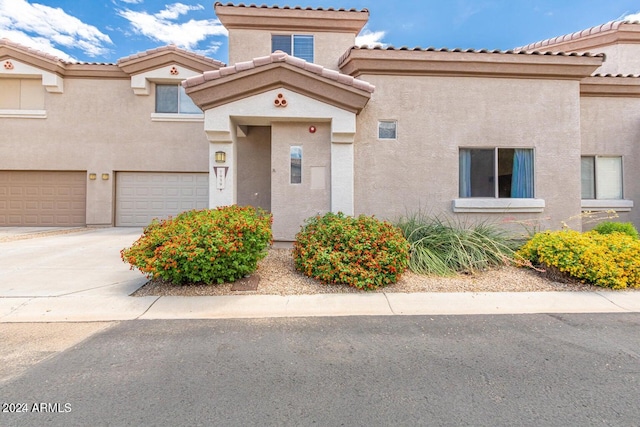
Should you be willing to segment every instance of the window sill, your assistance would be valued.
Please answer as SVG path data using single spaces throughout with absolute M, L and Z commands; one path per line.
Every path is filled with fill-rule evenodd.
M 632 200 L 609 200 L 587 199 L 583 199 L 581 202 L 581 207 L 583 211 L 602 211 L 613 210 L 619 212 L 628 212 L 632 209 L 634 204 Z
M 151 121 L 177 122 L 204 122 L 204 114 L 184 114 L 162 113 L 151 113 Z
M 493 198 L 462 198 L 453 200 L 453 211 L 460 213 L 536 213 L 543 212 L 545 207 L 545 200 L 541 199 L 507 198 L 503 199 Z
M 43 119 L 47 117 L 47 113 L 46 110 L 0 110 L 0 118 L 18 118 L 39 119 Z

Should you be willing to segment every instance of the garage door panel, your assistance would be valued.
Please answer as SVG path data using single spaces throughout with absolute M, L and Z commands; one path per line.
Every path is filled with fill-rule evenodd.
M 146 226 L 155 218 L 163 219 L 170 216 L 174 216 L 183 211 L 198 208 L 206 208 L 208 204 L 208 192 L 209 178 L 207 173 L 186 173 L 160 172 L 156 173 L 142 172 L 117 172 L 116 177 L 116 226 Z
M 86 224 L 86 172 L 50 171 L 0 171 L 0 225 L 11 226 L 81 226 Z

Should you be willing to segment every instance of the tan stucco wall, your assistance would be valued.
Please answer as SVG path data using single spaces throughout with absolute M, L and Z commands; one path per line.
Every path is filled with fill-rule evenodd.
M 605 46 L 589 49 L 589 52 L 596 53 L 603 53 L 607 56 L 605 62 L 594 72 L 597 74 L 625 74 L 637 74 L 640 69 L 640 44 L 614 44 L 616 45 Z
M 237 137 L 237 171 L 238 175 L 237 192 L 237 203 L 241 206 L 249 205 L 271 211 L 271 128 L 267 126 L 249 126 L 246 137 Z
M 229 33 L 229 59 L 228 63 L 231 65 L 245 61 L 249 61 L 255 58 L 265 56 L 271 54 L 271 34 L 287 34 L 282 32 L 258 30 L 232 29 Z M 305 34 L 314 35 L 314 62 L 323 66 L 334 70 L 338 70 L 338 60 L 340 56 L 344 52 L 355 43 L 355 39 L 354 34 L 317 32 L 315 33 L 293 32 L 295 34 Z
M 98 174 L 109 173 L 111 178 L 107 181 L 87 181 L 87 224 L 92 225 L 107 225 L 113 223 L 114 171 L 159 171 L 208 172 L 208 143 L 203 130 L 203 122 L 152 122 L 151 116 L 155 108 L 155 96 L 135 96 L 132 90 L 130 80 L 100 80 L 67 78 L 64 82 L 64 94 L 45 93 L 46 119 L 30 119 L 0 118 L 0 169 L 11 170 L 75 170 Z
M 273 122 L 272 127 L 272 160 L 271 164 L 272 172 L 272 197 L 271 208 L 274 216 L 273 229 L 273 236 L 275 240 L 293 240 L 300 227 L 306 218 L 318 214 L 324 214 L 330 210 L 330 174 L 331 154 L 330 123 L 291 123 Z M 292 145 L 302 146 L 303 151 L 302 166 L 302 184 L 290 184 L 290 149 Z M 311 189 L 311 167 L 324 168 L 325 175 L 324 188 Z M 316 127 L 316 133 L 310 133 L 308 128 L 312 125 Z
M 606 155 L 623 156 L 623 195 L 625 200 L 633 200 L 635 205 L 630 212 L 620 212 L 617 221 L 631 221 L 640 229 L 640 98 L 596 97 L 582 97 L 581 105 L 582 155 Z M 585 223 L 585 228 L 591 228 L 594 223 Z
M 559 228 L 562 221 L 580 213 L 580 127 L 579 86 L 577 81 L 456 77 L 421 77 L 365 75 L 363 79 L 374 84 L 376 89 L 368 105 L 358 117 L 355 151 L 355 213 L 374 214 L 391 219 L 419 210 L 433 214 L 452 213 L 452 200 L 458 198 L 458 153 L 460 147 L 523 147 L 535 149 L 536 197 L 546 200 L 544 213 L 500 214 L 466 214 L 477 219 L 489 218 L 498 221 L 508 218 L 520 220 L 533 218 L 543 227 Z M 398 140 L 377 140 L 377 123 L 379 119 L 398 120 Z

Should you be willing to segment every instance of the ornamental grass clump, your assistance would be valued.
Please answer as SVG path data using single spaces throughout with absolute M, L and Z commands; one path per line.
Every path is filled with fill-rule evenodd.
M 240 207 L 235 205 L 209 210 L 194 210 L 181 213 L 175 217 L 160 221 L 155 220 L 145 228 L 143 234 L 132 246 L 121 251 L 121 258 L 133 268 L 137 268 L 149 278 L 160 279 L 179 285 L 190 283 L 202 283 L 206 284 L 232 282 L 254 272 L 257 268 L 258 261 L 265 257 L 272 238 L 271 226 L 272 215 L 262 210 L 251 207 Z
M 512 259 L 519 244 L 506 232 L 497 226 L 487 223 L 482 223 L 467 225 L 448 219 L 429 216 L 419 212 L 400 219 L 396 224 L 402 231 L 405 237 L 411 244 L 409 267 L 414 273 L 431 275 L 448 276 L 458 273 L 471 273 L 475 271 L 497 266 L 509 264 Z
M 546 267 L 551 266 L 568 275 L 585 283 L 616 289 L 635 288 L 640 288 L 640 241 L 624 233 L 616 232 L 609 234 L 601 234 L 595 231 L 582 233 L 572 230 L 550 231 L 537 234 L 520 249 L 518 256 L 533 263 Z
M 407 269 L 409 245 L 397 228 L 385 221 L 380 221 L 373 217 L 362 215 L 355 217 L 346 216 L 341 213 L 327 213 L 326 215 L 309 218 L 298 234 L 294 243 L 293 254 L 296 269 L 306 275 L 326 283 L 337 284 L 344 284 L 363 290 L 371 290 L 397 282 L 401 275 Z
M 610 234 L 616 232 L 620 232 L 628 235 L 636 239 L 640 238 L 637 230 L 631 222 L 625 222 L 623 223 L 617 222 L 606 221 L 599 224 L 592 229 L 601 234 Z

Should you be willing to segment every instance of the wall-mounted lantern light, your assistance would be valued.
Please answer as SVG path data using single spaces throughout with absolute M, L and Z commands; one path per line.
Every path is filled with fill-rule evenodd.
M 109 174 L 107 173 L 103 173 L 102 176 L 102 180 L 109 180 Z
M 89 180 L 96 180 L 97 175 L 95 174 L 97 173 L 90 173 L 89 176 Z
M 215 162 L 218 163 L 225 163 L 226 159 L 226 153 L 223 151 L 219 151 L 215 152 Z

